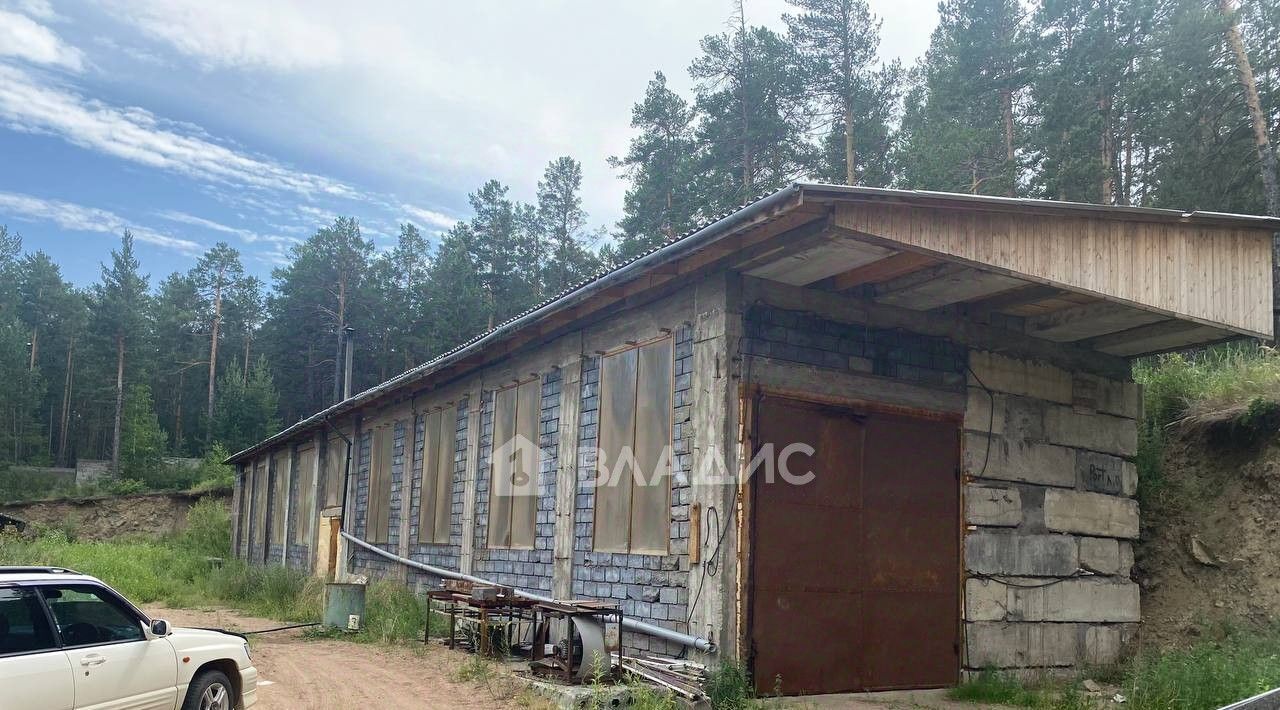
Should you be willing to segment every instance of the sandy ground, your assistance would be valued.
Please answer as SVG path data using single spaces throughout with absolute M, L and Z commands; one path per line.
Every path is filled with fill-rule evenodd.
M 485 681 L 454 681 L 454 673 L 470 656 L 438 646 L 385 647 L 326 639 L 303 639 L 301 629 L 250 636 L 253 660 L 260 673 L 258 706 L 264 710 L 385 708 L 424 709 L 453 709 L 550 708 L 546 700 L 522 693 L 522 683 L 500 673 Z M 949 701 L 943 691 L 911 691 L 889 693 L 791 698 L 766 701 L 766 707 L 793 710 L 979 710 L 995 707 Z M 145 611 L 154 618 L 165 618 L 176 626 L 222 628 L 242 632 L 273 628 L 285 624 L 225 610 L 197 610 L 148 607 Z
M 336 640 L 303 639 L 299 630 L 251 636 L 252 657 L 259 672 L 259 702 L 255 707 L 263 710 L 385 708 L 451 709 L 456 708 L 521 708 L 514 698 L 520 687 L 502 677 L 483 684 L 453 681 L 454 672 L 468 656 L 434 645 L 406 648 L 388 648 Z M 241 632 L 277 627 L 282 623 L 221 610 L 193 610 L 150 607 L 145 611 L 154 617 L 167 619 L 175 626 L 224 628 Z

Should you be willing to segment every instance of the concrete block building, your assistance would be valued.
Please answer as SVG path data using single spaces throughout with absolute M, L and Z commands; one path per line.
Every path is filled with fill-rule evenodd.
M 364 574 L 416 585 L 438 583 L 438 576 L 397 558 L 554 597 L 617 600 L 632 618 L 700 640 L 698 653 L 745 662 L 761 690 L 800 694 L 952 685 L 970 668 L 1062 669 L 1114 661 L 1141 621 L 1140 593 L 1130 574 L 1139 526 L 1135 464 L 1141 396 L 1129 373 L 1132 357 L 1233 339 L 1272 337 L 1272 237 L 1280 222 L 1270 218 L 796 183 L 645 254 L 371 390 L 357 394 L 236 455 L 235 554 L 256 563 L 290 565 L 324 575 Z M 626 644 L 655 652 L 678 653 L 681 640 L 630 632 Z

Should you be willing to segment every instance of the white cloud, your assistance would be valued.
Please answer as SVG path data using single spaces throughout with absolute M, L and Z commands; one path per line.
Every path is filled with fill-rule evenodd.
M 33 75 L 19 69 L 0 65 L 0 119 L 8 122 L 15 129 L 58 136 L 78 146 L 150 167 L 176 172 L 201 180 L 293 192 L 308 196 L 319 194 L 352 198 L 358 197 L 358 192 L 342 183 L 323 176 L 294 170 L 266 158 L 255 157 L 214 142 L 197 127 L 164 120 L 143 109 L 135 107 L 121 108 L 83 97 L 67 88 L 40 83 Z
M 132 23 L 150 35 L 169 44 L 182 53 L 195 58 L 208 68 L 229 67 L 260 67 L 281 71 L 328 67 L 342 62 L 346 41 L 343 26 L 325 22 L 308 4 L 244 2 L 209 2 L 205 0 L 108 0 L 107 4 L 116 15 Z
M 410 218 L 406 221 L 413 221 L 427 227 L 434 227 L 445 231 L 453 226 L 459 221 L 437 211 L 420 208 L 409 204 L 405 204 L 400 207 Z
M 0 4 L 0 8 L 14 10 L 40 20 L 48 22 L 62 19 L 54 10 L 48 0 L 2 0 Z
M 291 237 L 263 235 L 248 229 L 234 227 L 212 220 L 176 210 L 166 210 L 157 212 L 157 216 L 170 221 L 200 227 L 212 231 L 235 236 L 247 243 L 267 242 L 273 244 L 291 244 L 298 243 L 302 240 Z
M 174 250 L 187 255 L 195 255 L 203 250 L 203 246 L 193 241 L 174 237 L 143 226 L 132 225 L 125 219 L 110 211 L 59 200 L 45 199 L 18 193 L 0 192 L 0 214 L 30 221 L 47 221 L 67 230 L 119 235 L 126 229 L 130 230 L 138 241 Z
M 641 3 L 605 3 L 589 0 L 546 0 L 536 3 L 441 3 L 401 2 L 351 3 L 344 0 L 277 0 L 267 5 L 254 0 L 103 0 L 114 16 L 209 71 L 211 80 L 247 77 L 239 86 L 270 88 L 237 106 L 259 135 L 270 135 L 286 150 L 302 152 L 322 145 L 327 158 L 365 174 L 373 170 L 405 195 L 407 183 L 430 194 L 437 204 L 463 206 L 463 194 L 493 177 L 511 186 L 514 198 L 530 199 L 547 161 L 569 153 L 583 162 L 585 206 L 597 223 L 611 221 L 620 214 L 625 185 L 604 159 L 626 151 L 632 103 L 640 99 L 654 70 L 663 70 L 674 88 L 688 96 L 692 85 L 685 70 L 698 51 L 701 36 L 726 30 L 730 1 L 651 0 Z M 936 0 L 869 0 L 872 10 L 883 18 L 881 56 L 911 62 L 925 50 L 936 15 Z M 781 29 L 781 13 L 797 11 L 782 0 L 749 0 L 747 21 Z M 256 111 L 259 106 L 288 106 L 288 112 Z
M 25 15 L 0 9 L 0 56 L 9 56 L 37 64 L 59 67 L 79 72 L 84 66 L 83 54 L 77 49 L 63 42 L 56 33 Z

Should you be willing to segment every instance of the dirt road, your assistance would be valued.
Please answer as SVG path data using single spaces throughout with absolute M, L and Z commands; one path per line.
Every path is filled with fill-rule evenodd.
M 435 645 L 406 648 L 389 648 L 329 639 L 303 639 L 299 630 L 251 636 L 253 661 L 260 674 L 258 707 L 267 710 L 375 708 L 413 708 L 432 709 L 473 708 L 480 709 L 520 707 L 513 698 L 518 686 L 498 680 L 483 684 L 453 681 L 454 672 L 468 657 Z M 223 610 L 192 610 L 151 607 L 145 611 L 154 618 L 165 618 L 176 626 L 224 628 L 242 632 L 281 626 L 279 622 L 246 616 Z

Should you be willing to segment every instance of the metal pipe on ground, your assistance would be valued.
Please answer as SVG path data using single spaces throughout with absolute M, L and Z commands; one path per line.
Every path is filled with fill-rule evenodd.
M 340 532 L 343 538 L 358 546 L 383 557 L 400 563 L 441 577 L 490 586 L 505 586 L 489 580 L 455 571 L 422 563 L 388 552 L 345 532 Z M 635 620 L 624 616 L 621 625 L 628 630 L 659 638 L 710 653 L 716 652 L 716 645 L 707 639 L 678 632 L 648 623 Z M 517 595 L 531 600 L 543 602 L 555 602 L 552 598 L 525 590 L 515 589 Z

